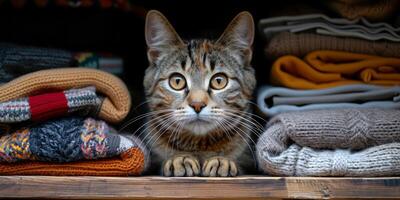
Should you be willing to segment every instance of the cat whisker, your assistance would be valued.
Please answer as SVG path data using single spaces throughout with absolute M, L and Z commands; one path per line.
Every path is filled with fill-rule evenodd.
M 178 127 L 175 127 L 174 131 L 170 135 L 168 139 L 167 144 L 170 144 L 171 135 L 172 137 L 172 142 L 176 141 L 175 140 L 175 137 L 179 135 L 182 130 L 184 124 L 183 122 L 179 122 L 177 126 Z M 165 151 L 164 154 L 164 156 L 169 152 Z M 174 144 L 173 145 L 174 147 Z
M 251 113 L 246 111 L 242 111 L 229 109 L 222 109 L 224 110 L 237 113 L 245 114 L 255 117 L 260 120 L 264 122 L 265 123 L 267 123 L 267 121 L 263 118 L 260 116 L 256 114 Z
M 146 113 L 139 115 L 136 117 L 128 121 L 123 125 L 122 126 L 119 130 L 120 132 L 124 130 L 124 129 L 128 127 L 135 122 L 146 117 L 148 117 L 154 115 L 163 113 L 171 111 L 173 109 L 166 109 L 164 110 L 154 111 Z
M 151 141 L 155 134 L 151 134 L 154 133 L 152 132 L 157 130 L 157 132 L 164 129 L 165 127 L 169 125 L 169 123 L 173 121 L 173 118 L 171 118 L 172 114 L 168 115 L 167 115 L 162 118 L 159 118 L 158 121 L 152 122 L 155 126 L 153 126 L 149 131 L 150 126 L 148 126 L 143 130 L 141 131 L 140 136 L 142 133 L 146 133 L 146 136 L 142 139 L 147 142 L 147 141 Z M 147 137 L 151 136 L 150 137 L 150 138 Z M 162 123 L 159 122 L 161 121 Z
M 221 126 L 223 130 L 222 130 L 224 134 L 228 136 L 230 141 L 234 140 L 233 139 L 231 135 L 229 133 L 229 129 L 227 129 L 227 128 L 223 123 L 216 119 L 215 122 Z
M 242 99 L 245 101 L 255 106 L 256 107 L 258 108 L 256 109 L 262 110 L 259 106 L 259 105 L 255 103 L 250 100 Z
M 224 134 L 228 136 L 230 141 L 232 140 L 232 136 L 231 138 L 230 134 L 228 134 L 229 130 L 227 129 L 226 128 L 219 120 L 220 119 L 214 118 L 215 120 L 212 122 L 216 123 L 216 124 L 221 126 L 223 130 L 222 131 Z M 214 139 L 212 140 L 216 141 L 214 137 L 211 135 L 210 136 Z
M 172 136 L 173 140 L 176 132 L 175 129 L 176 131 L 176 127 L 173 132 L 169 135 L 167 142 L 167 144 L 170 144 L 171 138 Z M 166 157 L 166 154 L 169 152 L 165 151 L 164 153 L 164 157 Z M 180 124 L 179 122 L 177 126 L 179 127 L 182 123 L 182 121 Z
M 153 142 L 150 146 L 150 151 L 151 153 L 152 149 L 161 137 L 162 136 L 165 134 L 168 129 L 175 124 L 178 126 L 175 126 L 170 136 L 169 137 L 168 142 L 169 144 L 169 140 L 172 134 L 175 138 L 175 135 L 180 133 L 181 129 L 179 128 L 184 126 L 182 125 L 185 123 L 181 122 L 177 121 L 178 120 L 173 120 L 172 124 L 166 128 L 165 127 L 164 133 L 163 131 L 160 135 L 159 132 L 161 131 L 157 131 L 157 133 L 153 135 L 159 135 Z M 165 154 L 168 152 L 164 152 Z M 162 130 L 162 129 L 163 128 L 159 129 Z
M 151 101 L 152 100 L 147 100 L 143 102 L 133 108 L 133 110 L 135 110 L 140 107 Z
M 237 113 L 235 113 L 227 111 L 225 114 L 226 114 L 233 117 L 238 118 L 249 123 L 260 132 L 263 132 L 264 130 L 263 126 L 254 120 L 250 117 L 251 118 L 246 118 L 242 116 Z M 246 126 L 249 126 L 247 123 Z M 259 136 L 258 134 L 257 136 Z
M 260 136 L 260 132 L 261 133 L 264 131 L 260 128 L 262 127 L 256 127 L 248 124 L 244 122 L 239 120 L 238 123 L 243 126 L 243 127 L 248 129 L 258 137 Z
M 256 138 L 260 138 L 260 129 L 254 129 L 254 127 L 249 125 L 248 124 L 243 122 L 244 121 L 240 121 L 239 124 L 243 126 L 241 127 L 248 129 L 250 132 L 251 133 L 255 135 L 256 136 L 258 137 Z M 254 144 L 256 143 L 254 142 L 253 142 Z
M 156 139 L 150 146 L 151 148 L 159 138 L 169 129 L 173 126 L 174 126 L 176 122 L 178 122 L 179 121 L 174 118 L 170 118 L 166 121 L 162 120 L 162 123 L 160 123 L 150 131 L 149 132 L 148 134 L 153 136 L 148 140 L 151 141 L 154 137 L 155 135 L 159 135 Z M 156 133 L 152 133 L 154 129 L 159 129 Z M 174 117 L 179 116 L 177 113 L 174 113 Z M 161 125 L 162 125 L 161 128 L 157 128 Z M 171 124 L 168 127 L 168 125 L 170 122 Z M 163 132 L 160 134 L 158 133 Z
M 237 128 L 233 129 L 242 139 L 246 144 L 250 152 L 251 152 L 254 163 L 255 168 L 257 165 L 255 153 L 251 146 L 248 142 L 248 140 L 244 139 L 246 138 L 242 136 L 244 135 L 239 134 L 241 133 L 239 132 L 243 133 L 246 137 L 247 136 L 253 143 L 255 147 L 256 144 L 252 138 L 250 137 L 252 136 L 247 135 L 247 133 L 239 127 L 235 127 Z M 222 119 L 223 121 L 221 122 L 227 125 L 230 125 L 228 120 L 227 120 L 223 118 Z M 240 132 L 239 131 L 238 133 L 237 129 L 239 129 Z
M 252 122 L 252 118 L 249 119 L 243 117 L 238 115 L 233 115 L 235 114 L 227 112 L 224 114 L 232 115 L 230 116 L 239 117 L 237 118 L 242 119 L 237 122 L 244 128 L 248 129 L 250 132 L 251 133 L 255 134 L 257 137 L 258 139 L 260 136 L 260 132 L 261 134 L 264 130 L 259 123 L 256 123 L 256 124 Z M 251 124 L 252 125 L 247 124 L 242 121 L 241 120 L 243 120 Z M 255 144 L 257 144 L 254 141 L 252 142 Z M 245 133 L 247 132 L 242 132 Z
M 144 127 L 146 128 L 144 129 L 143 129 L 137 137 L 139 137 L 149 129 L 149 124 L 156 123 L 156 122 L 162 120 L 160 121 L 167 119 L 174 114 L 170 113 L 167 113 L 156 117 L 149 120 L 137 129 L 133 134 L 134 135 L 140 130 Z
M 242 127 L 233 126 L 230 121 L 224 118 L 221 119 L 226 123 L 226 124 L 236 128 L 232 129 L 233 130 L 236 132 L 238 131 L 235 129 L 239 129 L 240 131 L 251 139 L 253 143 L 253 144 L 257 144 L 252 139 L 251 136 L 248 135 L 247 132 L 246 132 L 242 129 L 240 128 Z M 242 125 L 245 123 L 240 124 Z M 246 128 L 245 126 L 244 128 Z
M 148 141 L 153 143 L 149 144 L 150 152 L 151 152 L 153 147 L 160 138 L 160 137 L 166 133 L 166 131 L 176 123 L 177 123 L 177 121 L 172 119 L 170 120 L 172 124 L 169 124 L 170 122 L 168 122 L 164 124 L 163 125 L 156 133 L 150 133 L 152 132 L 148 133 L 152 135 L 153 136 L 149 139 L 150 140 Z M 153 139 L 155 135 L 156 137 L 156 138 L 154 141 Z

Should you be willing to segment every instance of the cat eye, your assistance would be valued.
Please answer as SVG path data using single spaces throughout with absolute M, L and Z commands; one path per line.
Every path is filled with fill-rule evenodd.
M 169 79 L 169 83 L 170 87 L 174 89 L 175 90 L 181 90 L 185 88 L 186 86 L 186 81 L 183 75 L 182 75 L 178 73 L 175 73 L 171 75 Z
M 210 84 L 211 88 L 216 90 L 220 90 L 226 87 L 228 83 L 228 78 L 225 74 L 221 73 L 217 73 L 219 74 L 215 74 L 211 79 Z

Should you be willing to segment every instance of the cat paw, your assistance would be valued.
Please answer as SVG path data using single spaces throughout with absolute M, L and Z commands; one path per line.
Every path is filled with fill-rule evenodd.
M 177 155 L 165 161 L 163 165 L 163 175 L 166 176 L 172 176 L 179 177 L 188 176 L 186 177 L 196 176 L 200 175 L 201 171 L 200 170 L 200 165 L 198 159 L 190 155 Z
M 205 161 L 203 165 L 202 171 L 202 175 L 208 177 L 220 177 L 237 176 L 238 174 L 238 168 L 235 162 L 227 158 L 223 157 L 212 157 Z

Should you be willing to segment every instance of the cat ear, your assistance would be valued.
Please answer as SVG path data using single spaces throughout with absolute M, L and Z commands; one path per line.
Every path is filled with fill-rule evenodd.
M 254 39 L 254 34 L 255 30 L 254 23 L 252 15 L 249 12 L 245 11 L 238 14 L 230 23 L 221 36 L 217 41 L 217 44 L 221 45 L 229 49 L 234 52 L 236 51 L 238 56 L 242 59 L 245 65 L 249 65 L 251 60 L 252 54 L 252 46 Z
M 183 45 L 183 42 L 172 26 L 163 14 L 156 10 L 152 10 L 147 13 L 145 25 L 145 35 L 146 43 L 148 47 L 148 58 L 150 62 L 154 62 L 161 56 L 163 52 L 168 50 L 172 46 L 178 46 Z

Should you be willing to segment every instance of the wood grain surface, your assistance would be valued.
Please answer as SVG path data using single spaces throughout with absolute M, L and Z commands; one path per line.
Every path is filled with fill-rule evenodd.
M 143 199 L 147 198 L 152 199 L 207 199 L 216 198 L 221 199 L 225 198 L 234 199 L 289 199 L 293 198 L 298 199 L 346 199 L 365 198 L 372 199 L 395 198 L 400 198 L 400 177 L 378 178 L 324 178 L 302 177 L 271 177 L 251 176 L 232 178 L 171 178 L 146 176 L 142 177 L 64 177 L 42 176 L 0 176 L 0 198 L 19 198 L 76 199 Z

